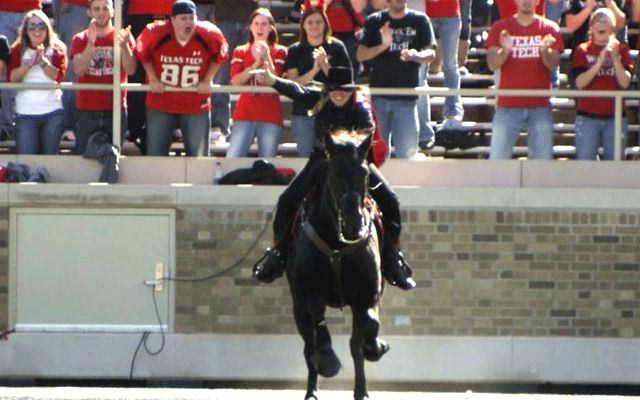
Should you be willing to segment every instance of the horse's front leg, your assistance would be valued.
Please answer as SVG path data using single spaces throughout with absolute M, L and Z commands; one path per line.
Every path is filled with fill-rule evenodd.
M 379 327 L 380 325 L 378 317 L 378 304 L 368 309 L 363 313 L 362 324 L 362 349 L 365 359 L 372 362 L 378 361 L 390 348 L 386 341 L 378 337 Z
M 360 400 L 367 399 L 368 395 L 366 387 L 366 379 L 364 365 L 363 345 L 364 343 L 364 324 L 365 318 L 363 310 L 357 310 L 352 306 L 352 332 L 350 340 L 350 352 L 353 360 L 355 377 L 354 382 L 354 400 Z
M 308 296 L 308 308 L 313 320 L 316 338 L 316 347 L 312 359 L 318 372 L 321 376 L 329 378 L 337 375 L 341 367 L 340 361 L 332 348 L 332 343 L 330 334 L 325 320 L 326 302 L 322 296 L 312 294 Z
M 294 302 L 294 316 L 297 328 L 304 341 L 304 349 L 303 351 L 308 372 L 307 389 L 305 396 L 305 400 L 313 399 L 317 400 L 316 391 L 317 393 L 318 372 L 312 359 L 316 347 L 315 342 L 315 328 L 310 315 L 306 309 L 306 307 L 302 307 Z

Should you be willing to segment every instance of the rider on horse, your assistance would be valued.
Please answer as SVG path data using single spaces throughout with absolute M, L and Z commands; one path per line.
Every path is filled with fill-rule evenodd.
M 292 225 L 299 207 L 315 182 L 314 169 L 326 158 L 324 146 L 326 136 L 338 129 L 364 131 L 374 135 L 372 150 L 369 154 L 369 192 L 382 211 L 384 232 L 382 255 L 382 270 L 388 282 L 405 290 L 411 290 L 416 284 L 412 277 L 412 270 L 404 259 L 399 247 L 399 241 L 401 229 L 401 218 L 398 198 L 376 167 L 383 163 L 387 155 L 386 143 L 379 136 L 371 103 L 358 89 L 353 82 L 351 67 L 331 67 L 322 88 L 305 87 L 286 79 L 279 78 L 267 71 L 258 75 L 257 79 L 275 88 L 279 93 L 308 105 L 311 115 L 315 116 L 315 126 L 316 144 L 307 163 L 279 198 L 273 228 L 275 244 L 266 250 L 265 255 L 254 265 L 253 274 L 261 282 L 271 282 L 283 274 L 286 264 L 286 258 L 292 239 L 291 233 Z

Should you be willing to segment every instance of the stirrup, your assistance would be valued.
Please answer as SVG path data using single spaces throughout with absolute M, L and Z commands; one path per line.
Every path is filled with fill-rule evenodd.
M 282 276 L 284 272 L 284 262 L 281 251 L 276 247 L 271 248 L 267 248 L 263 256 L 253 265 L 253 274 L 254 278 L 263 283 L 269 283 Z
M 415 281 L 412 277 L 412 269 L 406 262 L 401 251 L 395 251 L 387 256 L 387 261 L 383 267 L 384 276 L 390 284 L 398 287 L 404 290 L 410 290 L 417 286 Z

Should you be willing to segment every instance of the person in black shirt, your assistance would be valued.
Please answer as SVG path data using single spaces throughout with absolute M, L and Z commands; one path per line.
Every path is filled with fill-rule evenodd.
M 321 82 L 325 81 L 330 66 L 349 66 L 350 62 L 346 48 L 341 41 L 331 36 L 331 31 L 328 20 L 324 11 L 318 8 L 311 8 L 304 13 L 300 25 L 300 40 L 289 47 L 284 67 L 287 78 L 301 85 L 308 85 L 314 81 Z M 297 146 L 297 152 L 300 157 L 309 157 L 315 141 L 313 134 L 314 117 L 308 115 L 306 105 L 299 101 L 294 101 L 291 121 L 291 125 Z
M 357 50 L 357 57 L 360 62 L 370 62 L 371 68 L 369 82 L 371 87 L 394 88 L 412 88 L 423 85 L 419 80 L 420 64 L 432 62 L 435 57 L 434 49 L 436 45 L 433 28 L 428 17 L 423 13 L 407 8 L 407 0 L 389 0 L 388 8 L 369 15 L 365 22 L 363 35 Z M 396 158 L 412 159 L 416 154 L 419 140 L 417 108 L 417 96 L 387 95 L 373 95 L 372 99 L 378 118 L 381 134 L 388 146 L 393 140 Z
M 285 258 L 292 239 L 290 229 L 299 206 L 317 180 L 318 166 L 325 159 L 324 146 L 325 138 L 338 128 L 350 131 L 363 131 L 374 135 L 372 148 L 369 154 L 370 163 L 369 192 L 380 208 L 383 215 L 384 236 L 382 254 L 382 269 L 386 279 L 392 284 L 406 290 L 412 289 L 416 284 L 411 276 L 412 272 L 399 249 L 401 222 L 398 198 L 376 167 L 386 160 L 386 146 L 376 133 L 376 124 L 370 102 L 357 90 L 359 86 L 353 85 L 353 74 L 350 67 L 331 67 L 322 89 L 301 86 L 289 80 L 278 78 L 268 72 L 261 73 L 257 80 L 274 87 L 279 93 L 305 103 L 315 116 L 314 130 L 316 137 L 316 144 L 306 165 L 280 196 L 273 226 L 275 245 L 267 250 L 265 254 L 254 266 L 253 273 L 259 281 L 270 282 L 283 274 L 286 262 Z

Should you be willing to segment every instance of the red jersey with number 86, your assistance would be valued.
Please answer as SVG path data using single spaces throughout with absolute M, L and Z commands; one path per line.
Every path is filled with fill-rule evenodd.
M 194 32 L 188 42 L 183 45 L 178 42 L 175 36 L 173 27 L 170 21 L 158 21 L 148 25 L 139 36 L 136 45 L 135 55 L 142 63 L 151 62 L 157 77 L 166 86 L 186 88 L 197 86 L 207 73 L 210 63 L 224 64 L 228 57 L 228 45 L 221 31 L 214 25 L 207 21 L 197 21 Z M 209 112 L 211 107 L 210 95 L 193 92 L 172 92 L 166 91 L 162 93 L 147 92 L 146 106 L 154 110 L 167 113 L 186 114 L 197 114 Z

